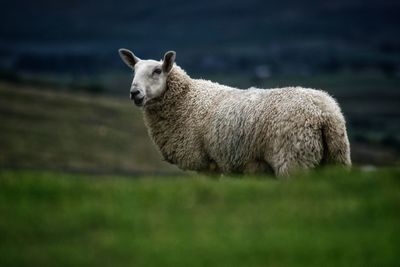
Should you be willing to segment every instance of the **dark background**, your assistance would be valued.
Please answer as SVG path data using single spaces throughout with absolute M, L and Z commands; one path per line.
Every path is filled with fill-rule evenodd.
M 3 10 L 0 27 L 1 45 L 1 67 L 5 70 L 18 72 L 22 71 L 44 73 L 66 73 L 79 75 L 110 72 L 120 69 L 119 59 L 114 55 L 118 47 L 128 47 L 144 58 L 158 58 L 168 49 L 177 50 L 180 64 L 190 71 L 199 73 L 232 72 L 252 73 L 258 65 L 266 65 L 272 74 L 299 74 L 306 75 L 336 72 L 345 70 L 354 71 L 376 70 L 391 76 L 398 76 L 400 59 L 399 10 L 399 1 L 358 0 L 308 1 L 229 1 L 225 0 L 209 1 L 104 1 L 2 1 L 0 8 Z

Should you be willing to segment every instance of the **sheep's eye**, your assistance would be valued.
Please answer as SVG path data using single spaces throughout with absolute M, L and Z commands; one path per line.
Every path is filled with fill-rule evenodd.
M 161 74 L 162 70 L 160 68 L 156 68 L 153 72 L 153 74 Z

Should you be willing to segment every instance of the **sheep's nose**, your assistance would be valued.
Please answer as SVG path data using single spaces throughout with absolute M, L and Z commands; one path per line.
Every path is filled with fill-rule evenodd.
M 140 93 L 137 89 L 136 91 L 131 91 L 130 94 L 130 99 L 133 100 L 135 96 L 139 94 Z

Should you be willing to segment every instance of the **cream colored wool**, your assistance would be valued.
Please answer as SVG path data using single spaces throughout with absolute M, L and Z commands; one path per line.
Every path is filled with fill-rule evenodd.
M 192 79 L 179 67 L 174 65 L 167 78 L 167 88 L 163 95 L 144 104 L 145 122 L 152 138 L 165 160 L 185 170 L 193 170 L 201 172 L 232 173 L 262 173 L 271 171 L 279 176 L 285 176 L 299 168 L 311 168 L 323 163 L 351 166 L 349 142 L 346 131 L 345 120 L 338 105 L 333 98 L 323 91 L 298 87 L 291 87 L 276 89 L 254 89 L 242 90 L 199 79 Z

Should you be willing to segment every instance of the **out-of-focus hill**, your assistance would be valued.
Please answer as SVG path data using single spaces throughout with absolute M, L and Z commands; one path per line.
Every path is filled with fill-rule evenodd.
M 105 173 L 154 174 L 179 173 L 178 168 L 163 161 L 149 137 L 140 110 L 131 103 L 128 98 L 122 99 L 107 96 L 96 96 L 75 92 L 62 92 L 54 90 L 45 90 L 39 87 L 25 86 L 0 83 L 0 119 L 1 123 L 0 140 L 0 169 L 5 168 L 49 169 L 71 171 Z M 399 95 L 392 91 L 385 91 L 377 96 L 373 91 L 364 98 L 357 97 L 344 91 L 341 99 L 349 125 L 353 160 L 356 165 L 398 165 L 400 161 L 400 137 L 395 133 L 399 133 L 399 112 L 393 99 Z M 371 105 L 373 99 L 380 104 Z M 374 84 L 374 80 L 368 80 L 367 83 Z
M 1 123 L 0 140 L 0 169 L 7 168 L 16 169 L 20 168 L 37 169 L 45 169 L 101 173 L 158 174 L 179 172 L 177 168 L 162 161 L 160 156 L 147 134 L 147 130 L 144 125 L 140 110 L 132 107 L 131 101 L 107 97 L 95 96 L 79 93 L 65 93 L 54 90 L 45 90 L 29 86 L 23 87 L 0 83 L 0 119 Z

